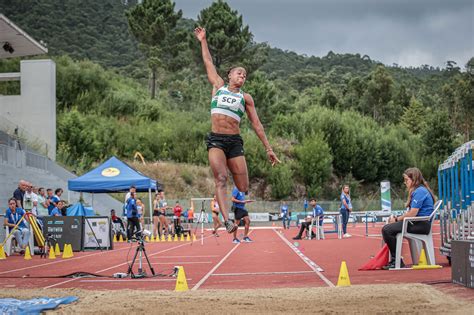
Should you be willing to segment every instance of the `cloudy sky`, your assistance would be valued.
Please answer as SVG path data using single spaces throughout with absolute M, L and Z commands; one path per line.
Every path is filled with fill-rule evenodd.
M 462 69 L 470 57 L 474 56 L 474 0 L 227 0 L 231 7 L 243 15 L 244 23 L 248 24 L 256 42 L 266 42 L 272 46 L 302 54 L 324 56 L 331 50 L 337 53 L 354 53 L 367 54 L 373 59 L 389 65 L 395 63 L 405 66 L 418 66 L 423 64 L 444 67 L 446 60 L 455 60 Z M 177 9 L 182 9 L 184 17 L 196 19 L 200 11 L 211 4 L 213 0 L 175 0 Z

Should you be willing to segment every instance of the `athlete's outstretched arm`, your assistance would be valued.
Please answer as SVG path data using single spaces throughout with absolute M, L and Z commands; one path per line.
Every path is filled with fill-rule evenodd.
M 201 44 L 202 56 L 209 82 L 212 84 L 215 91 L 224 85 L 224 80 L 219 76 L 213 63 L 212 57 L 209 50 L 206 37 L 206 33 L 205 29 L 201 27 L 197 27 L 194 31 L 195 36 L 199 40 Z
M 266 136 L 263 126 L 260 121 L 258 115 L 256 111 L 255 106 L 253 99 L 250 94 L 245 93 L 244 95 L 246 104 L 246 112 L 254 130 L 266 149 L 267 155 L 272 165 L 273 166 L 280 162 L 276 155 L 273 151 Z

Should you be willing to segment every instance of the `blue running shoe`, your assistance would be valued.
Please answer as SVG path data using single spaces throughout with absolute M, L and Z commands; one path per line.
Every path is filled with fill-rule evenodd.
M 234 240 L 233 238 L 233 243 L 236 244 L 237 244 L 241 243 L 239 239 L 235 238 Z
M 248 237 L 249 236 L 243 238 L 244 243 L 245 242 L 249 242 L 247 243 L 254 242 Z

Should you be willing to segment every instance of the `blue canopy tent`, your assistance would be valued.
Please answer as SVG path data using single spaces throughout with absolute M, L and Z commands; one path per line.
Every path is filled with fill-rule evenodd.
M 82 203 L 78 202 L 68 207 L 67 212 L 67 216 L 94 216 L 96 215 L 92 208 L 90 207 L 84 207 L 84 205 Z
M 100 193 L 121 192 L 128 191 L 131 185 L 136 187 L 137 192 L 149 192 L 149 199 L 150 209 L 152 209 L 151 194 L 152 190 L 158 190 L 161 186 L 155 182 L 157 181 L 147 177 L 120 160 L 114 156 L 102 164 L 94 169 L 83 175 L 74 179 L 68 180 L 68 189 L 71 191 L 93 193 Z

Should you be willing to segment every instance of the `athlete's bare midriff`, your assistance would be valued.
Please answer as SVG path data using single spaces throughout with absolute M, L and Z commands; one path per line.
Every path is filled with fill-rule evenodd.
M 216 113 L 211 115 L 212 131 L 214 133 L 234 135 L 235 134 L 240 134 L 240 123 L 235 119 L 231 117 L 221 114 L 216 114 Z

